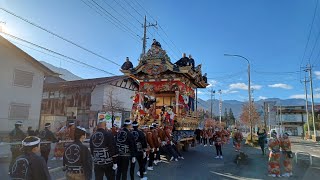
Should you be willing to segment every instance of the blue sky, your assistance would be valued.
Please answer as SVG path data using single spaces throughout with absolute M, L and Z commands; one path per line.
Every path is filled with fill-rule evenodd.
M 304 97 L 304 87 L 300 80 L 304 77 L 304 73 L 300 73 L 300 65 L 305 66 L 309 59 L 314 68 L 314 90 L 316 101 L 320 101 L 320 43 L 317 39 L 320 28 L 320 6 L 317 10 L 308 45 L 305 51 L 312 20 L 317 0 L 306 1 L 296 0 L 261 0 L 257 1 L 239 0 L 174 1 L 168 0 L 157 1 L 151 0 L 93 0 L 98 4 L 107 11 L 99 14 L 85 4 L 86 3 L 93 7 L 92 0 L 71 0 L 67 1 L 59 0 L 30 0 L 26 1 L 12 0 L 0 0 L 0 6 L 52 31 L 121 65 L 128 55 L 135 66 L 142 50 L 142 42 L 140 38 L 144 32 L 141 26 L 145 14 L 150 23 L 157 21 L 160 26 L 156 29 L 152 27 L 148 29 L 148 47 L 153 37 L 158 40 L 174 62 L 180 58 L 182 53 L 192 54 L 197 64 L 202 64 L 202 71 L 207 72 L 211 88 L 199 90 L 199 97 L 206 99 L 210 98 L 208 89 L 223 90 L 222 99 L 233 99 L 244 101 L 248 100 L 247 83 L 247 63 L 244 59 L 223 56 L 225 53 L 238 54 L 247 57 L 251 64 L 251 84 L 254 89 L 253 96 L 255 100 L 274 97 L 283 99 Z M 4 28 L 8 33 L 40 45 L 114 74 L 121 74 L 118 66 L 80 49 L 8 14 L 0 9 L 0 21 L 6 22 Z M 44 54 L 29 48 L 31 46 L 19 41 L 7 38 L 37 59 L 41 60 L 66 69 L 83 78 L 92 78 L 110 75 L 104 72 L 71 62 Z M 111 15 L 101 16 L 102 13 L 111 14 L 115 17 L 117 22 L 112 21 Z

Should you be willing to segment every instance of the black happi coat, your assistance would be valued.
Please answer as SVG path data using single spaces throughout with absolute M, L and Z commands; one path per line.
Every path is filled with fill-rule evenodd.
M 18 157 L 12 167 L 10 171 L 12 180 L 13 179 L 34 180 L 51 180 L 51 178 L 45 160 L 41 157 L 32 152 L 30 153 L 26 153 Z
M 91 136 L 90 141 L 90 148 L 93 159 L 95 165 L 110 165 L 116 164 L 116 157 L 118 153 L 118 151 L 114 137 L 112 133 L 105 130 L 105 129 L 100 128 Z
M 133 134 L 126 128 L 122 128 L 117 134 L 116 139 L 116 144 L 119 152 L 119 156 L 128 156 L 135 157 L 136 146 Z
M 63 167 L 64 165 L 67 169 L 67 171 L 73 171 L 73 169 L 78 169 L 79 167 L 83 170 L 86 180 L 90 180 L 92 177 L 92 158 L 90 153 L 87 147 L 80 142 L 79 140 L 75 140 L 75 141 L 66 147 L 65 150 L 63 157 Z
M 142 155 L 142 153 L 143 153 L 146 148 L 147 150 L 147 144 L 145 134 L 141 131 L 136 128 L 135 127 L 132 131 L 132 133 L 134 137 L 136 144 L 136 151 L 137 155 Z

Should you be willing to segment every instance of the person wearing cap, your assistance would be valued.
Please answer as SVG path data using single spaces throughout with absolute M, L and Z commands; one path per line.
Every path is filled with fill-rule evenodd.
M 126 60 L 121 67 L 122 70 L 128 70 L 133 68 L 133 64 L 132 63 L 129 59 L 129 57 L 126 57 Z
M 92 158 L 90 152 L 86 146 L 82 144 L 86 137 L 86 129 L 79 126 L 75 128 L 74 138 L 74 142 L 69 144 L 65 149 L 63 157 L 63 168 L 66 172 L 66 179 L 69 180 L 90 180 L 92 177 Z
M 117 168 L 117 162 L 118 150 L 116 146 L 115 138 L 111 132 L 106 130 L 106 120 L 101 118 L 98 122 L 98 124 L 96 132 L 91 136 L 90 141 L 90 147 L 92 158 L 93 156 L 95 179 L 98 180 L 103 180 L 104 176 L 106 176 L 108 180 L 114 180 L 115 178 L 115 172 L 114 172 Z
M 149 156 L 149 160 L 147 170 L 152 171 L 153 169 L 153 165 L 155 152 L 156 148 L 154 140 L 152 130 L 153 132 L 154 127 L 155 126 L 151 125 L 150 124 L 149 129 L 146 133 L 146 136 L 147 142 L 150 148 Z
M 51 142 L 55 143 L 57 140 L 55 136 L 52 131 L 50 131 L 51 124 L 49 123 L 45 123 L 45 129 L 40 132 L 40 139 L 45 142 L 41 143 L 40 148 L 41 155 L 45 160 L 47 164 L 48 161 L 48 157 L 50 153 L 51 149 Z
M 285 132 L 282 137 L 280 141 L 281 150 L 283 155 L 283 162 L 285 173 L 281 176 L 288 177 L 289 177 L 293 175 L 292 172 L 292 157 L 293 157 L 291 149 L 291 142 L 289 138 L 289 134 L 286 132 Z
M 122 129 L 119 130 L 116 137 L 116 144 L 118 148 L 119 153 L 118 162 L 118 166 L 116 178 L 118 180 L 122 179 L 123 180 L 127 180 L 127 173 L 129 166 L 130 160 L 133 164 L 136 160 L 135 153 L 136 145 L 133 134 L 129 131 L 131 125 L 131 121 L 129 120 L 125 120 L 124 124 Z
M 280 177 L 280 155 L 281 157 L 280 150 L 280 142 L 278 138 L 277 139 L 277 135 L 276 131 L 272 131 L 271 133 L 271 137 L 269 141 L 268 146 L 270 150 L 269 158 L 268 163 L 268 175 L 272 177 Z
M 57 132 L 57 136 L 59 140 L 66 141 L 73 141 L 74 139 L 75 125 L 74 121 L 71 120 L 66 122 L 66 126 L 64 126 Z M 61 160 L 63 159 L 62 157 L 64 153 L 65 146 L 66 146 L 70 143 L 63 142 L 59 142 L 58 144 L 57 142 L 54 152 L 54 156 L 52 159 L 52 160 L 56 160 L 57 159 Z
M 133 130 L 130 132 L 133 134 L 136 144 L 136 158 L 138 162 L 139 166 L 139 170 L 137 173 L 141 180 L 145 180 L 148 178 L 144 177 L 145 167 L 143 161 L 146 156 L 147 145 L 146 138 L 144 134 L 141 130 L 138 129 L 139 125 L 137 121 L 134 121 L 132 124 Z M 135 179 L 134 178 L 134 176 L 135 162 L 131 162 L 130 169 L 130 174 L 131 180 Z
M 27 136 L 22 142 L 22 146 L 23 154 L 16 158 L 12 168 L 10 168 L 10 176 L 12 179 L 31 180 L 51 180 L 51 178 L 46 163 L 42 157 L 37 155 L 37 154 L 40 150 L 40 138 L 39 138 L 35 136 Z
M 20 143 L 26 136 L 26 135 L 20 128 L 22 125 L 23 124 L 22 121 L 18 121 L 15 123 L 15 127 L 9 134 L 10 143 L 13 143 L 10 148 L 12 155 L 11 161 L 9 167 L 10 169 L 15 159 L 22 154 L 21 147 L 22 147 Z

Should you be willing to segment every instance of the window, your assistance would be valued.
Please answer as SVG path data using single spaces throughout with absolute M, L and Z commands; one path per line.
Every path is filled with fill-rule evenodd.
M 28 88 L 32 87 L 32 85 L 34 73 L 20 70 L 16 69 L 15 68 L 14 75 L 14 86 L 19 86 L 28 87 Z
M 25 120 L 29 118 L 29 113 L 30 105 L 26 104 L 11 104 L 9 112 L 9 118 L 12 119 L 21 119 Z

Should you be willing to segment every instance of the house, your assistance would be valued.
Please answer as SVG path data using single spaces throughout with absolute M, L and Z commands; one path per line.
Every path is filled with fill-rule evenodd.
M 111 77 L 107 77 L 91 79 L 86 79 L 74 81 L 64 81 L 60 80 L 56 81 L 48 81 L 54 83 L 47 83 L 44 85 L 44 89 L 42 101 L 41 116 L 41 128 L 45 123 L 49 122 L 53 124 L 55 129 L 58 129 L 65 124 L 67 120 L 76 120 L 77 124 L 89 129 L 94 126 L 98 118 L 98 113 L 103 112 L 111 112 L 121 114 L 121 120 L 124 121 L 124 119 L 129 118 L 132 106 L 132 100 L 131 98 L 138 89 L 138 83 L 134 80 L 125 76 L 113 76 Z
M 32 126 L 34 130 L 37 129 L 39 125 L 41 102 L 43 89 L 44 79 L 50 76 L 57 76 L 57 74 L 43 65 L 38 61 L 0 35 L 0 108 L 0 133 L 5 134 L 12 130 L 16 121 L 23 121 L 24 125 L 22 129 L 26 130 L 28 126 Z
M 276 121 L 277 125 L 282 125 L 282 128 L 284 132 L 288 132 L 290 135 L 297 136 L 301 136 L 303 132 L 303 126 L 307 119 L 306 113 L 305 106 L 276 106 L 277 110 Z

